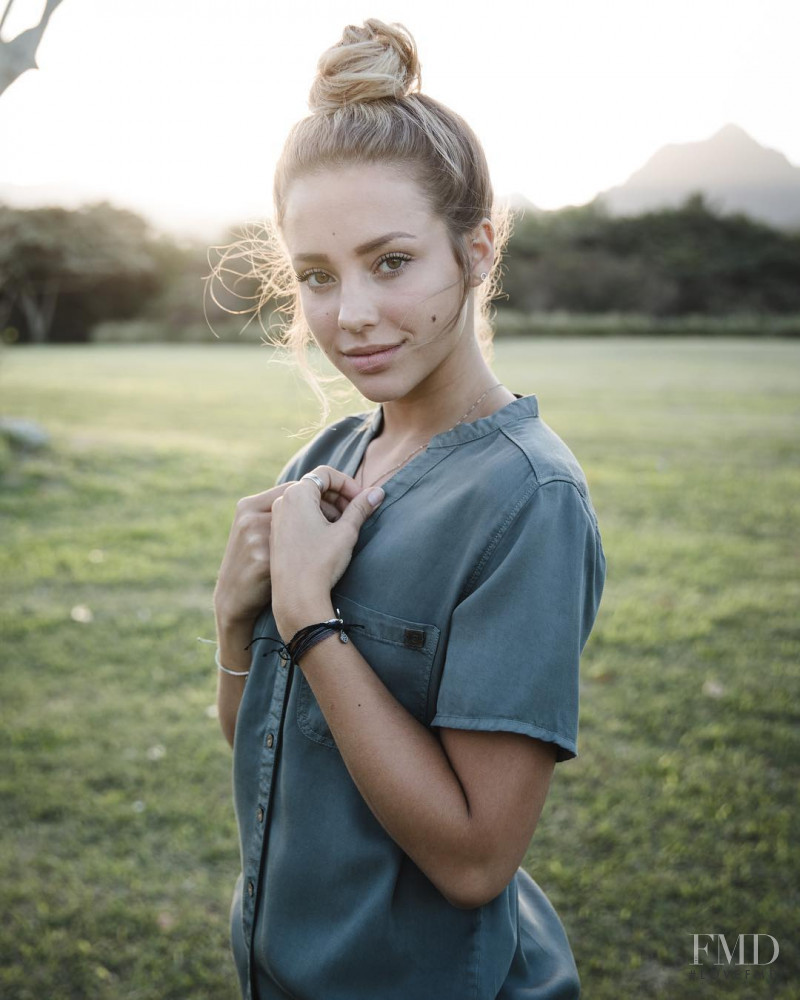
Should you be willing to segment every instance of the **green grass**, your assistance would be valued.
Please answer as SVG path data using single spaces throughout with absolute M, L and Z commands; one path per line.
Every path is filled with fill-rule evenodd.
M 4 999 L 234 1000 L 238 993 L 228 952 L 228 907 L 239 860 L 230 792 L 230 755 L 212 715 L 215 681 L 211 650 L 195 638 L 213 635 L 212 588 L 237 497 L 267 488 L 298 441 L 287 434 L 315 420 L 314 400 L 287 371 L 268 365 L 268 349 L 214 344 L 204 347 L 107 346 L 7 350 L 0 357 L 0 388 L 5 413 L 37 419 L 53 434 L 46 452 L 4 455 L 2 742 L 0 994 Z M 543 416 L 574 450 L 587 472 L 608 558 L 608 578 L 599 620 L 584 655 L 579 759 L 559 767 L 525 864 L 556 905 L 574 946 L 587 1000 L 729 996 L 791 1000 L 800 990 L 798 800 L 800 777 L 798 578 L 800 468 L 800 344 L 783 339 L 652 339 L 503 340 L 498 346 L 496 372 L 516 392 L 537 392 Z M 691 933 L 771 933 L 782 947 L 770 981 L 691 981 Z

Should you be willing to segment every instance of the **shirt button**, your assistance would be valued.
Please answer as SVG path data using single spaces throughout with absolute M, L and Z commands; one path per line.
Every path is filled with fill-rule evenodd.
M 266 740 L 266 746 L 271 749 L 274 743 L 274 737 L 272 733 L 268 733 Z
M 257 812 L 257 821 L 262 824 L 264 817 L 264 811 L 263 807 L 259 806 Z
M 249 879 L 247 887 L 248 896 L 253 898 L 254 892 L 254 885 L 251 879 L 250 881 Z

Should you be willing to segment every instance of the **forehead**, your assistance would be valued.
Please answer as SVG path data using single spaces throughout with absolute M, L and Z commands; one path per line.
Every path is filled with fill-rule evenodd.
M 400 165 L 374 164 L 359 164 L 321 170 L 295 179 L 288 187 L 281 230 L 290 252 L 305 250 L 319 250 L 334 244 L 339 248 L 346 249 L 383 233 L 402 230 L 420 237 L 444 231 L 444 225 L 431 211 L 425 192 L 407 168 Z

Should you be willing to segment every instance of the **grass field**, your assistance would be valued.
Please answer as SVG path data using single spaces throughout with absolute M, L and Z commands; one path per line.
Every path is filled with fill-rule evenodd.
M 287 434 L 315 420 L 315 404 L 289 373 L 268 363 L 268 350 L 212 344 L 206 347 L 90 347 L 6 350 L 0 357 L 2 412 L 36 419 L 53 434 L 48 450 L 3 456 L 2 898 L 0 996 L 5 1000 L 233 1000 L 237 995 L 228 949 L 228 905 L 239 862 L 230 790 L 230 754 L 213 716 L 215 681 L 212 650 L 195 639 L 214 635 L 210 596 L 237 497 L 269 487 L 286 457 L 302 443 Z M 725 997 L 791 1000 L 800 996 L 798 797 L 800 781 L 800 531 L 800 343 L 785 340 L 614 339 L 502 341 L 495 371 L 515 392 L 537 392 L 543 418 L 568 442 L 586 470 L 609 564 L 603 606 L 582 663 L 580 757 L 559 767 L 525 864 L 558 908 L 570 937 L 588 999 Z M 771 934 L 781 945 L 768 977 L 691 975 L 692 934 Z

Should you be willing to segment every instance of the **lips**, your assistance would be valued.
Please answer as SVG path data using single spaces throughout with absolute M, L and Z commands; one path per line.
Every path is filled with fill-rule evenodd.
M 397 344 L 388 344 L 386 345 L 370 345 L 353 349 L 349 351 L 341 352 L 350 357 L 356 357 L 369 355 L 384 352 L 400 345 Z
M 348 362 L 359 372 L 370 372 L 379 370 L 387 366 L 401 348 L 402 344 L 394 345 L 375 345 L 356 349 L 355 351 L 345 353 Z

